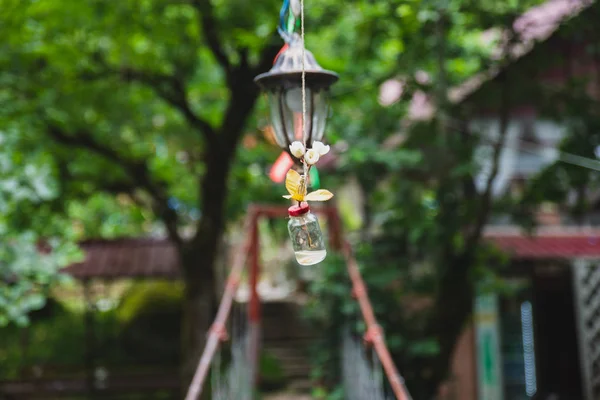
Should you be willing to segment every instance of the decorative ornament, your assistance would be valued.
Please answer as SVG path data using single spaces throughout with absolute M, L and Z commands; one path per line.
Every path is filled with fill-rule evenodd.
M 289 147 L 291 155 L 299 159 L 304 155 L 306 151 L 303 144 L 298 141 L 296 141 L 289 145 Z
M 328 114 L 328 94 L 330 86 L 338 80 L 337 74 L 322 68 L 304 45 L 304 0 L 284 0 L 280 15 L 280 23 L 278 30 L 285 43 L 275 59 L 271 70 L 256 77 L 255 82 L 268 94 L 271 124 L 277 144 L 288 153 L 298 168 L 302 167 L 302 174 L 292 168 L 286 173 L 285 184 L 288 195 L 282 196 L 298 203 L 288 209 L 289 218 L 288 229 L 298 263 L 302 265 L 313 265 L 323 260 L 327 256 L 324 241 L 317 217 L 310 212 L 309 201 L 327 201 L 334 195 L 326 189 L 318 189 L 308 194 L 308 189 L 311 169 L 331 147 L 322 143 Z M 271 178 L 275 180 L 284 172 L 277 170 L 271 172 Z M 298 28 L 302 29 L 299 35 L 294 31 Z M 280 157 L 278 166 L 284 164 Z M 313 176 L 319 175 L 314 171 Z
M 302 202 L 297 205 L 293 206 L 288 209 L 289 216 L 288 229 L 297 262 L 301 265 L 306 266 L 317 264 L 325 259 L 327 253 L 322 232 L 317 217 L 310 212 L 309 206 L 306 202 Z
M 299 158 L 301 162 L 308 166 L 302 175 L 293 169 L 291 169 L 287 172 L 285 185 L 289 195 L 283 195 L 284 198 L 295 200 L 299 202 L 312 201 L 326 201 L 332 198 L 333 194 L 329 191 L 325 189 L 320 189 L 307 194 L 308 179 L 311 166 L 315 164 L 319 159 L 320 155 L 327 154 L 330 146 L 325 146 L 320 142 L 315 142 L 315 147 L 304 152 L 304 148 L 300 142 L 295 142 L 289 147 L 300 150 L 300 145 L 302 152 L 298 151 L 298 154 L 303 153 Z
M 301 265 L 311 265 L 321 262 L 326 256 L 326 250 L 322 233 L 317 217 L 310 212 L 308 201 L 326 201 L 332 198 L 333 194 L 324 188 L 308 193 L 308 179 L 311 168 L 319 159 L 320 155 L 325 155 L 330 148 L 317 141 L 313 143 L 313 148 L 306 150 L 300 142 L 295 142 L 290 145 L 291 154 L 298 154 L 300 160 L 305 166 L 303 175 L 292 169 L 287 172 L 285 186 L 289 194 L 282 197 L 294 200 L 299 204 L 289 207 L 288 212 L 289 216 L 288 229 L 297 261 Z

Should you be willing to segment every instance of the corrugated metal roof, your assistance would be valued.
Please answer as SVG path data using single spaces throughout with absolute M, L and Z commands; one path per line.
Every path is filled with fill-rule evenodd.
M 557 228 L 544 231 L 532 236 L 528 236 L 524 234 L 515 232 L 489 232 L 485 234 L 486 239 L 493 243 L 516 259 L 560 259 L 583 258 L 600 258 L 600 230 L 588 229 L 582 229 Z
M 174 279 L 180 276 L 177 248 L 167 239 L 153 238 L 122 238 L 109 240 L 90 240 L 80 244 L 85 256 L 85 260 L 67 267 L 62 271 L 78 279 L 89 279 L 93 278 L 108 279 L 135 278 L 163 278 Z M 526 235 L 518 227 L 492 228 L 486 230 L 483 236 L 516 259 L 559 259 L 582 258 L 600 258 L 600 229 L 587 229 L 563 227 L 542 228 L 533 236 Z
M 100 278 L 105 279 L 130 278 L 177 278 L 179 274 L 179 262 L 177 250 L 173 244 L 167 239 L 153 238 L 119 238 L 121 239 L 105 240 L 101 239 L 84 241 L 80 245 L 85 255 L 85 260 L 67 267 L 62 271 L 78 279 Z

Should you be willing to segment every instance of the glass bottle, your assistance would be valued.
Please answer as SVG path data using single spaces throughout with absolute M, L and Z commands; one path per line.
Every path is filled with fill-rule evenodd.
M 326 250 L 324 240 L 317 217 L 311 213 L 308 204 L 304 202 L 299 205 L 290 207 L 288 211 L 290 219 L 288 223 L 288 229 L 297 261 L 301 265 L 313 265 L 318 263 L 325 259 L 326 255 Z

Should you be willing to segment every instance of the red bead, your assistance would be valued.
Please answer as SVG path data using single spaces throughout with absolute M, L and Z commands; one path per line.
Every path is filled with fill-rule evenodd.
M 296 217 L 305 214 L 310 211 L 310 209 L 308 203 L 304 202 L 303 202 L 299 204 L 301 205 L 292 206 L 288 208 L 288 212 L 289 216 L 294 217 Z

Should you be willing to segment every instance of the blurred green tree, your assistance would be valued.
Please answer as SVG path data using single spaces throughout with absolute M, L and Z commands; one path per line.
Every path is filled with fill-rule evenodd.
M 159 221 L 179 250 L 186 285 L 184 339 L 190 369 L 198 355 L 215 306 L 213 268 L 227 216 L 239 215 L 254 197 L 275 198 L 261 168 L 272 158 L 260 136 L 254 149 L 237 151 L 259 94 L 253 76 L 268 70 L 281 43 L 274 33 L 278 2 L 183 0 L 65 1 L 1 0 L 0 35 L 0 133 L 14 143 L 0 151 L 13 159 L 8 175 L 29 164 L 48 169 L 46 183 L 52 194 L 13 201 L 2 221 L 10 232 L 30 231 L 47 238 L 74 231 L 73 235 L 127 235 L 152 230 Z M 491 57 L 494 46 L 480 40 L 484 30 L 510 27 L 517 14 L 539 1 L 406 0 L 382 1 L 353 0 L 344 3 L 329 0 L 307 3 L 307 44 L 324 67 L 341 72 L 342 80 L 336 87 L 329 139 L 349 144 L 340 161 L 341 179 L 356 176 L 366 196 L 362 234 L 369 248 L 365 255 L 366 265 L 379 265 L 369 272 L 374 293 L 381 293 L 383 314 L 392 309 L 386 324 L 416 346 L 399 346 L 397 354 L 415 375 L 407 375 L 419 388 L 417 398 L 430 398 L 447 374 L 451 352 L 471 309 L 474 270 L 495 255 L 480 244 L 482 229 L 492 213 L 491 190 L 497 171 L 491 174 L 482 190 L 476 190 L 472 180 L 478 165 L 472 160 L 477 143 L 447 99 L 448 87 L 503 60 Z M 399 123 L 411 109 L 409 99 L 420 92 L 434 98 L 437 111 L 432 121 L 407 125 Z M 401 100 L 385 107 L 378 101 L 380 83 L 396 77 L 402 84 Z M 423 293 L 433 300 L 430 313 L 399 309 L 396 305 Z M 491 155 L 496 166 L 500 149 L 496 147 Z M 402 282 L 399 289 L 389 282 Z
M 355 177 L 361 189 L 363 221 L 359 251 L 369 292 L 391 348 L 414 398 L 434 399 L 441 383 L 448 378 L 454 347 L 470 316 L 476 283 L 491 282 L 495 289 L 510 289 L 493 275 L 505 258 L 482 241 L 483 229 L 493 216 L 497 205 L 493 195 L 509 118 L 509 110 L 534 82 L 530 76 L 497 76 L 499 90 L 493 102 L 498 114 L 500 133 L 491 147 L 469 126 L 470 108 L 449 100 L 450 88 L 485 70 L 501 70 L 510 63 L 516 38 L 512 29 L 515 19 L 525 10 L 540 1 L 500 2 L 439 1 L 373 3 L 353 13 L 347 4 L 340 19 L 347 15 L 354 15 L 356 29 L 347 35 L 354 62 L 348 63 L 343 76 L 357 86 L 340 92 L 330 127 L 334 139 L 347 142 L 347 150 L 340 158 L 340 178 Z M 315 290 L 321 296 L 314 313 L 325 317 L 327 328 L 337 329 L 330 314 L 339 310 L 351 310 L 350 299 L 331 288 L 340 288 L 339 274 L 331 273 L 330 280 L 318 283 Z M 481 160 L 476 153 L 485 144 L 489 171 L 476 186 L 476 178 L 481 170 Z M 398 93 L 394 99 L 385 99 L 380 84 L 392 77 Z M 377 59 L 377 63 L 367 70 L 360 60 Z M 333 350 L 329 341 L 319 349 L 324 354 Z M 324 375 L 335 374 L 335 366 L 329 365 Z M 367 22 L 371 13 L 378 16 Z M 323 360 L 336 360 L 322 355 Z
M 227 196 L 230 187 L 238 194 L 230 209 L 240 214 L 249 196 L 242 192 L 253 172 L 232 172 L 235 155 L 259 93 L 253 77 L 269 69 L 281 44 L 274 34 L 277 6 L 273 1 L 254 3 L 236 0 L 224 2 L 194 1 L 126 1 L 111 3 L 93 0 L 79 2 L 2 0 L 0 75 L 0 128 L 3 139 L 10 138 L 13 145 L 2 148 L 2 154 L 15 164 L 7 173 L 34 168 L 32 180 L 36 194 L 25 199 L 10 184 L 3 183 L 3 192 L 13 193 L 15 207 L 3 216 L 4 230 L 15 232 L 33 232 L 40 237 L 74 238 L 63 234 L 65 226 L 77 237 L 128 235 L 150 230 L 159 221 L 178 249 L 186 285 L 184 337 L 189 370 L 194 366 L 215 307 L 214 264 L 228 209 Z
M 56 190 L 51 181 L 51 168 L 46 163 L 50 160 L 39 153 L 23 153 L 17 150 L 15 137 L 0 132 L 0 234 L 3 238 L 0 242 L 0 328 L 12 322 L 22 326 L 28 322 L 28 313 L 42 307 L 45 303 L 46 292 L 50 285 L 65 278 L 56 274 L 60 268 L 78 257 L 78 251 L 73 242 L 73 231 L 58 215 L 46 215 L 45 222 L 61 232 L 60 236 L 48 237 L 42 242 L 33 230 L 20 228 L 27 223 L 22 220 L 29 214 L 28 204 L 48 201 L 56 196 Z

